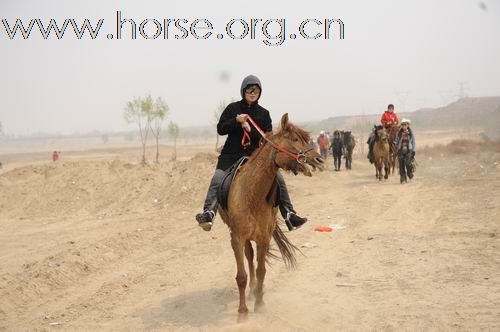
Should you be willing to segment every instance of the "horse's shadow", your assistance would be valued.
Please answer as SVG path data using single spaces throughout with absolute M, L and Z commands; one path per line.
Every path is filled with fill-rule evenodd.
M 225 288 L 215 288 L 190 292 L 167 298 L 161 301 L 160 305 L 142 309 L 139 314 L 142 318 L 145 330 L 149 330 L 158 328 L 162 326 L 187 327 L 201 327 L 213 324 L 228 317 L 227 308 L 228 303 L 237 300 L 237 295 L 230 287 Z

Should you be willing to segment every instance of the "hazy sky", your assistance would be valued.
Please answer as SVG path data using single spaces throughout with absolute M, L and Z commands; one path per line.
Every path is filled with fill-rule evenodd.
M 248 74 L 256 74 L 263 82 L 262 105 L 271 111 L 273 119 L 276 123 L 283 112 L 289 112 L 292 121 L 319 120 L 330 116 L 382 112 L 389 103 L 394 103 L 398 111 L 439 106 L 455 99 L 459 93 L 459 82 L 466 82 L 464 92 L 470 96 L 500 95 L 500 1 L 489 0 L 409 1 L 283 1 L 47 1 L 14 1 L 0 0 L 0 19 L 7 19 L 11 28 L 18 17 L 27 26 L 31 18 L 41 18 L 44 23 L 54 17 L 60 26 L 68 18 L 74 18 L 78 24 L 88 17 L 94 26 L 100 18 L 104 19 L 98 38 L 92 41 L 88 35 L 79 41 L 70 26 L 61 41 L 52 34 L 47 41 L 42 38 L 36 24 L 29 39 L 22 40 L 20 33 L 12 40 L 8 38 L 4 24 L 0 22 L 0 119 L 6 133 L 20 135 L 36 132 L 69 133 L 76 131 L 107 130 L 114 131 L 133 128 L 124 122 L 122 114 L 127 100 L 150 93 L 164 98 L 172 109 L 169 118 L 183 126 L 208 124 L 212 117 L 213 110 L 221 99 L 238 98 L 241 79 Z M 208 19 L 213 25 L 214 35 L 207 40 L 143 39 L 130 40 L 130 24 L 123 27 L 121 40 L 108 40 L 105 35 L 116 32 L 116 10 L 121 10 L 124 18 L 133 18 L 138 25 L 147 18 L 159 20 L 182 18 L 192 21 L 197 18 Z M 281 46 L 267 47 L 259 25 L 255 40 L 215 39 L 215 34 L 225 31 L 226 23 L 235 18 L 286 19 L 286 39 Z M 290 33 L 297 33 L 300 22 L 309 18 L 321 20 L 339 18 L 345 23 L 345 40 L 338 40 L 336 28 L 330 40 L 288 39 Z M 313 35 L 318 28 L 309 23 L 309 34 Z M 149 22 L 147 33 L 153 35 L 156 30 Z M 276 33 L 279 25 L 270 25 L 270 31 Z

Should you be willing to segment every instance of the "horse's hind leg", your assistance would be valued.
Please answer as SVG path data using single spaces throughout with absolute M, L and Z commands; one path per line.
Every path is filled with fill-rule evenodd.
M 246 241 L 245 246 L 245 255 L 247 259 L 248 262 L 250 279 L 249 286 L 250 287 L 249 298 L 254 295 L 253 292 L 255 288 L 256 282 L 255 272 L 254 259 L 254 253 L 252 245 L 250 241 Z
M 375 164 L 376 170 L 376 178 L 379 180 L 383 179 L 382 178 L 382 167 L 380 163 L 380 161 L 376 161 L 376 166 Z
M 255 298 L 256 296 L 255 305 L 255 311 L 259 311 L 264 305 L 263 298 L 263 287 L 266 271 L 266 256 L 268 252 L 269 248 L 269 241 L 266 243 L 257 243 L 257 268 L 256 272 L 257 276 L 257 285 L 255 291 Z
M 238 311 L 240 314 L 240 318 L 245 318 L 248 313 L 248 309 L 246 305 L 245 292 L 247 281 L 247 274 L 245 270 L 244 257 L 244 247 L 242 242 L 236 235 L 232 235 L 231 239 L 231 243 L 232 247 L 235 257 L 237 265 L 237 274 L 236 279 L 239 291 L 239 307 Z

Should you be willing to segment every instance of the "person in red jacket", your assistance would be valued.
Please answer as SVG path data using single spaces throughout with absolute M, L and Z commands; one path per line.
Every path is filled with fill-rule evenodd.
M 383 114 L 380 121 L 382 125 L 386 128 L 390 127 L 393 125 L 397 125 L 399 121 L 398 117 L 395 113 L 394 110 L 394 106 L 393 104 L 389 104 L 387 109 Z
M 328 150 L 330 145 L 329 143 L 328 134 L 327 136 L 323 130 L 320 133 L 320 134 L 317 139 L 317 141 L 320 151 L 322 158 L 326 160 L 328 155 Z
M 399 121 L 398 117 L 395 113 L 394 110 L 394 106 L 393 104 L 389 104 L 386 111 L 382 114 L 380 121 L 382 125 L 386 128 L 388 128 L 399 123 Z M 369 149 L 368 158 L 370 162 L 370 163 L 374 163 L 373 151 L 374 139 L 374 133 L 372 130 L 372 132 L 368 139 L 367 144 L 369 144 Z

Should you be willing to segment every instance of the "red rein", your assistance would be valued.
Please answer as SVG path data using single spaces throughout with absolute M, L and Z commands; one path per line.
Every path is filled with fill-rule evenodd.
M 300 162 L 305 162 L 305 155 L 302 153 L 293 153 L 285 149 L 268 139 L 263 131 L 251 117 L 246 113 L 247 119 L 257 131 L 261 136 L 264 139 L 269 143 L 276 149 L 295 159 Z M 251 142 L 251 138 L 249 133 L 243 128 L 243 134 L 241 144 L 245 149 L 249 146 Z

